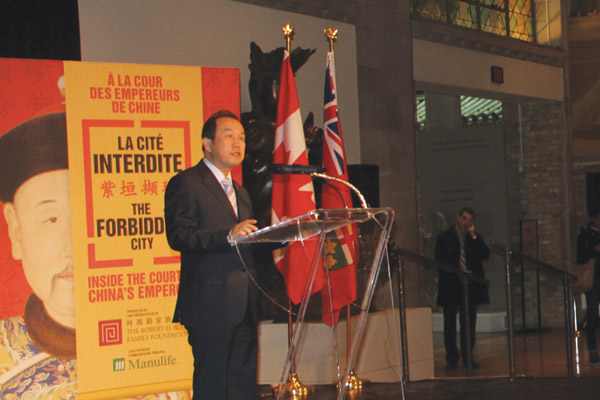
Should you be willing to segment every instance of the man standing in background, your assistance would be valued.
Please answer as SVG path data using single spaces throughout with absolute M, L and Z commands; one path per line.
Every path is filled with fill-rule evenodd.
M 587 263 L 591 258 L 595 259 L 592 288 L 585 293 L 586 303 L 585 330 L 590 364 L 595 365 L 600 365 L 600 359 L 597 348 L 596 331 L 599 324 L 600 282 L 600 204 L 594 200 L 588 207 L 588 213 L 591 220 L 586 227 L 581 229 L 577 239 L 577 256 L 576 263 L 583 264 Z
M 469 310 L 465 316 L 463 301 L 464 303 L 463 286 L 459 277 L 455 274 L 439 269 L 439 281 L 437 301 L 438 305 L 443 307 L 444 333 L 444 342 L 446 353 L 446 371 L 457 369 L 459 357 L 463 356 L 463 364 L 467 366 L 466 318 L 468 318 L 470 330 L 470 341 L 471 355 L 475 344 L 476 321 L 477 305 L 489 303 L 489 295 L 486 285 L 469 281 L 468 288 Z M 435 246 L 435 256 L 436 260 L 455 266 L 466 273 L 471 273 L 484 278 L 484 273 L 482 261 L 489 258 L 490 252 L 482 236 L 476 231 L 474 226 L 475 214 L 474 210 L 468 207 L 464 207 L 458 212 L 456 224 L 438 235 Z M 456 317 L 458 313 L 460 317 L 460 354 L 456 344 Z M 471 366 L 476 369 L 479 365 L 471 359 Z

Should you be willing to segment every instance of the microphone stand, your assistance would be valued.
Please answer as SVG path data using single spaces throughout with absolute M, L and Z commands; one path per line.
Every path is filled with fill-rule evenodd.
M 274 393 L 279 397 L 281 395 L 280 390 L 286 394 L 290 400 L 299 400 L 314 392 L 314 387 L 305 385 L 300 382 L 295 370 L 295 365 L 292 365 L 292 371 L 289 375 L 287 384 L 282 388 L 278 388 L 274 389 Z M 347 187 L 357 195 L 361 204 L 361 208 L 365 209 L 368 208 L 367 202 L 361 192 L 355 186 L 348 182 L 319 172 L 311 172 L 307 174 L 314 178 L 320 178 L 329 181 L 333 181 L 341 184 Z M 368 380 L 358 378 L 352 370 L 346 382 L 346 390 L 351 391 L 360 391 L 364 383 L 369 382 Z M 351 350 L 351 318 L 350 305 L 347 305 L 347 360 L 350 356 Z M 291 337 L 291 302 L 289 302 L 288 317 L 288 337 Z M 278 174 L 295 173 L 293 172 L 284 172 L 282 169 Z M 340 383 L 337 384 L 338 390 L 341 390 Z M 348 208 L 347 203 L 344 208 Z M 305 174 L 307 172 L 298 172 Z M 339 191 L 336 190 L 340 196 Z
M 368 206 L 364 197 L 360 191 L 353 185 L 348 182 L 338 178 L 332 177 L 322 173 L 314 172 L 309 175 L 312 177 L 316 177 L 337 182 L 346 186 L 352 190 L 356 194 L 359 199 L 361 203 L 361 208 L 365 209 L 369 207 Z
M 360 200 L 361 208 L 365 209 L 368 208 L 367 202 L 362 194 L 355 186 L 348 182 L 322 173 L 314 172 L 309 175 L 314 178 L 319 178 L 336 182 L 344 185 L 354 192 Z M 361 391 L 364 384 L 371 381 L 357 377 L 353 369 L 346 381 L 346 391 L 355 392 Z M 351 352 L 351 340 L 352 336 L 351 319 L 351 312 L 350 305 L 346 305 L 347 323 L 347 344 L 346 348 L 347 354 L 346 358 L 349 359 Z M 338 384 L 338 390 L 341 390 L 340 384 Z M 347 204 L 345 208 L 348 208 Z

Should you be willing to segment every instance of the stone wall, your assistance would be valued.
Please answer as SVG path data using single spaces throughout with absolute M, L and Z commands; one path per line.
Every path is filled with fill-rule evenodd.
M 600 108 L 600 15 L 591 15 L 586 17 L 569 18 L 569 38 L 570 42 L 569 55 L 570 75 L 569 73 L 570 91 L 569 96 L 573 112 L 573 119 L 572 126 L 574 163 L 573 168 L 573 196 L 575 212 L 575 228 L 585 225 L 589 220 L 586 210 L 586 201 L 587 197 L 586 178 L 586 173 L 600 173 L 600 142 L 598 138 L 600 114 L 597 112 Z
M 520 220 L 537 220 L 538 228 L 538 256 L 541 261 L 565 269 L 564 260 L 569 258 L 564 245 L 570 239 L 565 237 L 566 232 L 564 218 L 568 208 L 564 194 L 567 189 L 565 174 L 564 151 L 566 136 L 563 126 L 563 104 L 558 102 L 521 104 L 521 136 L 519 133 L 518 106 L 513 104 L 504 104 L 504 117 L 507 175 L 510 247 L 514 249 L 520 249 Z M 562 276 L 540 270 L 540 280 L 542 323 L 543 327 L 564 325 Z M 537 327 L 537 308 L 536 275 L 535 271 L 525 269 L 526 328 Z M 520 267 L 513 277 L 513 305 L 515 313 L 515 328 L 522 329 L 521 286 Z

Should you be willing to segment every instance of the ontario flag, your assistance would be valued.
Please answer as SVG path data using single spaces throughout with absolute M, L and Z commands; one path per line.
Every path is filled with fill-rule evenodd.
M 289 53 L 284 50 L 284 56 L 281 68 L 281 72 L 277 111 L 273 159 L 273 164 L 308 165 L 308 159 L 302 121 L 295 82 L 290 62 Z M 294 174 L 274 174 L 272 190 L 272 224 L 276 224 L 286 218 L 296 217 L 315 209 L 314 187 L 310 175 Z M 316 240 L 312 238 L 301 242 L 295 242 L 280 251 L 273 252 L 275 264 L 284 277 L 289 298 L 295 305 L 302 301 L 305 287 L 309 274 L 316 247 Z M 323 267 L 319 263 L 311 294 L 318 292 L 323 285 Z
M 330 285 L 322 290 L 322 311 L 323 321 L 330 325 L 337 324 L 340 310 L 355 300 L 357 296 L 356 283 L 356 263 L 358 251 L 358 237 L 354 224 L 335 230 L 335 235 L 331 235 L 326 239 L 324 264 L 328 268 Z M 334 52 L 328 52 L 325 80 L 324 103 L 323 167 L 327 170 L 328 175 L 348 182 L 347 166 L 336 95 L 336 80 Z M 330 182 L 335 188 L 328 185 L 322 185 L 322 208 L 341 208 L 352 207 L 352 200 L 349 188 L 342 184 L 335 182 Z

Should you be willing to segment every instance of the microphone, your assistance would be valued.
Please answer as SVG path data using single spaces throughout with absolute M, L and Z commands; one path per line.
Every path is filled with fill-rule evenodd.
M 298 165 L 276 164 L 272 164 L 271 170 L 275 174 L 307 174 L 309 175 L 313 173 L 324 173 L 327 171 L 324 167 L 308 165 Z

